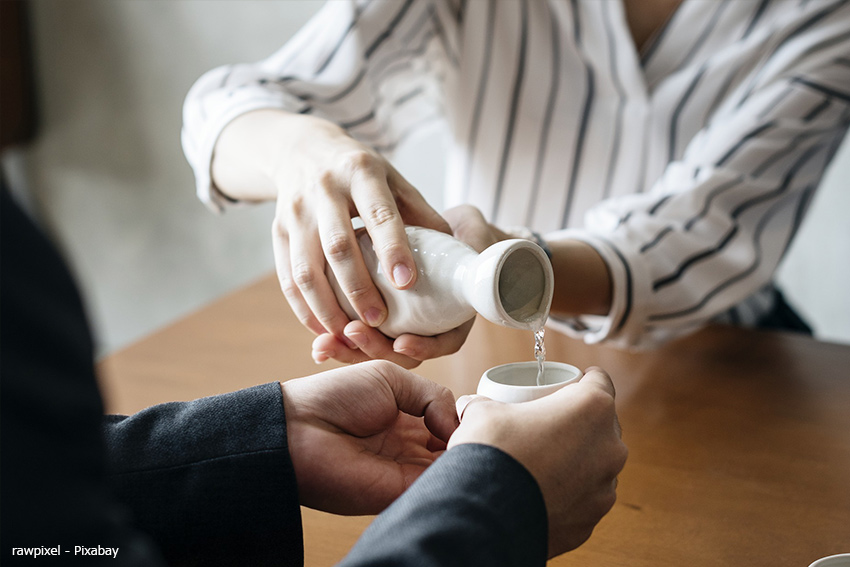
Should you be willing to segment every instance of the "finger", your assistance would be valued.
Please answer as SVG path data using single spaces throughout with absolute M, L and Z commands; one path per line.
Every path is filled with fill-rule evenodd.
M 465 341 L 476 319 L 472 318 L 458 327 L 442 334 L 431 337 L 426 337 L 410 334 L 401 335 L 395 341 L 392 348 L 395 352 L 419 361 L 426 360 L 452 354 L 458 351 Z
M 346 363 L 355 363 L 369 360 L 368 356 L 350 347 L 332 334 L 325 332 L 320 334 L 313 340 L 311 356 L 317 364 L 333 359 Z
M 402 219 L 381 168 L 379 176 L 376 167 L 364 170 L 357 170 L 352 178 L 351 193 L 356 209 L 372 240 L 375 252 L 383 270 L 393 285 L 399 289 L 407 289 L 413 286 L 416 280 L 416 266 L 412 255 Z
M 447 448 L 447 443 L 433 435 L 431 435 L 425 447 L 431 452 L 435 454 L 434 456 L 437 457 L 444 452 Z
M 452 234 L 458 239 L 466 243 L 477 251 L 481 252 L 497 241 L 492 229 L 478 208 L 470 205 L 461 205 L 448 210 L 444 214 L 452 229 Z
M 617 414 L 615 414 L 614 417 L 614 425 L 615 431 L 617 434 L 618 438 L 622 439 L 622 427 L 619 418 Z
M 292 277 L 288 235 L 280 222 L 275 218 L 272 230 L 272 242 L 276 271 L 281 288 L 286 299 L 294 313 L 301 323 L 315 334 L 321 334 L 325 332 L 324 328 L 309 308 Z
M 463 416 L 470 403 L 478 401 L 492 401 L 491 399 L 485 396 L 474 394 L 476 395 L 464 395 L 458 398 L 456 402 L 456 410 L 459 422 L 463 420 Z
M 349 318 L 340 307 L 324 272 L 325 260 L 320 241 L 315 234 L 310 235 L 297 221 L 290 224 L 289 240 L 290 268 L 294 282 L 309 308 L 325 330 L 332 333 L 342 340 L 348 342 L 343 333 L 344 326 L 349 322 Z
M 383 323 L 386 318 L 387 310 L 380 293 L 376 287 L 364 261 L 361 250 L 351 223 L 350 213 L 343 198 L 333 191 L 324 192 L 317 205 L 317 219 L 319 234 L 325 257 L 338 282 L 341 289 L 360 318 L 371 326 L 376 327 Z
M 361 321 L 353 321 L 344 328 L 345 334 L 358 348 L 364 354 L 370 358 L 387 360 L 409 369 L 419 365 L 420 361 L 393 350 L 393 340 L 387 337 L 377 330 L 364 325 Z
M 395 201 L 404 222 L 409 225 L 425 227 L 443 232 L 447 234 L 452 234 L 451 225 L 436 210 L 431 207 L 421 193 L 417 190 L 398 172 L 391 167 L 387 174 L 388 183 L 390 188 L 396 196 Z
M 585 370 L 584 376 L 580 379 L 579 384 L 588 387 L 594 387 L 599 389 L 611 396 L 613 398 L 617 397 L 613 382 L 607 372 L 598 367 L 590 367 Z
M 454 396 L 448 388 L 437 384 L 404 369 L 397 365 L 384 361 L 373 362 L 375 371 L 385 380 L 393 393 L 398 409 L 403 412 L 415 416 L 424 417 L 425 424 L 429 431 L 440 439 L 447 442 L 458 425 L 459 421 L 455 409 Z

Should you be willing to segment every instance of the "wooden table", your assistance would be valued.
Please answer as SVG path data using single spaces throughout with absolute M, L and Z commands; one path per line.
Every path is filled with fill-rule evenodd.
M 619 566 L 748 567 L 806 566 L 818 557 L 850 551 L 850 348 L 783 333 L 752 332 L 728 327 L 713 327 L 654 352 L 639 354 L 583 345 L 552 332 L 547 334 L 548 358 L 585 366 L 596 364 L 608 369 L 616 382 L 618 410 L 631 456 L 620 478 L 618 502 L 584 546 L 549 563 L 560 566 Z M 309 356 L 312 337 L 292 316 L 272 276 L 222 299 L 101 362 L 102 380 L 109 412 L 131 413 L 158 402 L 189 399 L 318 372 L 333 365 L 316 366 Z M 530 333 L 506 330 L 481 319 L 459 354 L 424 363 L 417 372 L 450 387 L 458 395 L 472 392 L 485 368 L 506 362 L 531 359 L 533 342 Z M 338 517 L 303 509 L 307 567 L 329 566 L 341 559 L 372 518 Z

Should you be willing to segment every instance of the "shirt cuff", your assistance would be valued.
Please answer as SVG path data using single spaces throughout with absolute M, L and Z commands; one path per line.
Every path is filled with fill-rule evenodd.
M 638 254 L 627 243 L 615 242 L 607 235 L 594 234 L 584 230 L 566 229 L 544 235 L 547 240 L 557 240 L 570 239 L 583 242 L 591 246 L 602 258 L 608 267 L 612 283 L 612 303 L 608 314 L 604 316 L 596 315 L 583 315 L 571 318 L 550 316 L 548 326 L 575 338 L 579 338 L 590 345 L 604 341 L 616 347 L 625 348 L 641 347 L 644 339 L 644 323 L 646 316 L 646 302 L 640 299 L 647 297 L 649 276 L 647 268 L 640 263 L 629 261 Z
M 221 133 L 228 124 L 239 116 L 255 110 L 274 109 L 297 113 L 304 106 L 304 102 L 289 93 L 280 92 L 271 94 L 267 90 L 243 88 L 236 94 L 232 91 L 201 93 L 196 94 L 194 89 L 204 90 L 208 77 L 203 77 L 189 92 L 184 113 L 184 126 L 181 135 L 183 149 L 195 175 L 197 197 L 211 210 L 218 213 L 224 212 L 225 207 L 240 202 L 227 196 L 216 187 L 212 180 L 211 166 L 216 145 Z M 201 107 L 220 108 L 224 109 L 207 116 Z

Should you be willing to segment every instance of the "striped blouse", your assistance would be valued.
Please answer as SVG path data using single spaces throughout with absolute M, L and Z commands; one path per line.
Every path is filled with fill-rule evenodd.
M 210 164 L 217 135 L 230 120 L 252 109 L 277 108 L 320 116 L 343 126 L 353 136 L 387 154 L 420 126 L 444 119 L 450 130 L 445 203 L 472 203 L 498 226 L 528 226 L 551 239 L 569 237 L 589 242 L 607 262 L 614 282 L 613 306 L 608 316 L 557 321 L 552 324 L 592 342 L 605 340 L 620 346 L 650 346 L 723 316 L 751 324 L 772 307 L 771 279 L 850 120 L 850 3 L 846 0 L 685 0 L 640 54 L 636 51 L 620 0 L 350 0 L 329 2 L 291 41 L 264 61 L 215 68 L 196 81 L 184 105 L 183 149 L 195 171 L 199 198 L 219 209 L 229 200 L 210 183 Z

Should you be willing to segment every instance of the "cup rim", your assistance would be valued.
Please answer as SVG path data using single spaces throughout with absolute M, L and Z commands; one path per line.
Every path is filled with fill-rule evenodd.
M 568 379 L 556 382 L 539 385 L 525 385 L 509 384 L 495 380 L 490 376 L 491 372 L 497 372 L 502 369 L 509 367 L 515 368 L 522 367 L 537 366 L 537 361 L 526 361 L 506 363 L 489 368 L 484 372 L 482 377 L 500 387 L 522 390 L 533 390 L 549 388 L 553 386 L 561 386 L 575 381 L 583 375 L 582 371 L 574 365 L 558 361 L 550 361 L 544 361 L 544 368 L 551 365 L 568 371 L 572 373 L 572 377 Z
M 830 567 L 833 560 L 838 559 L 846 559 L 850 560 L 850 553 L 840 553 L 820 558 L 811 563 L 808 567 Z

